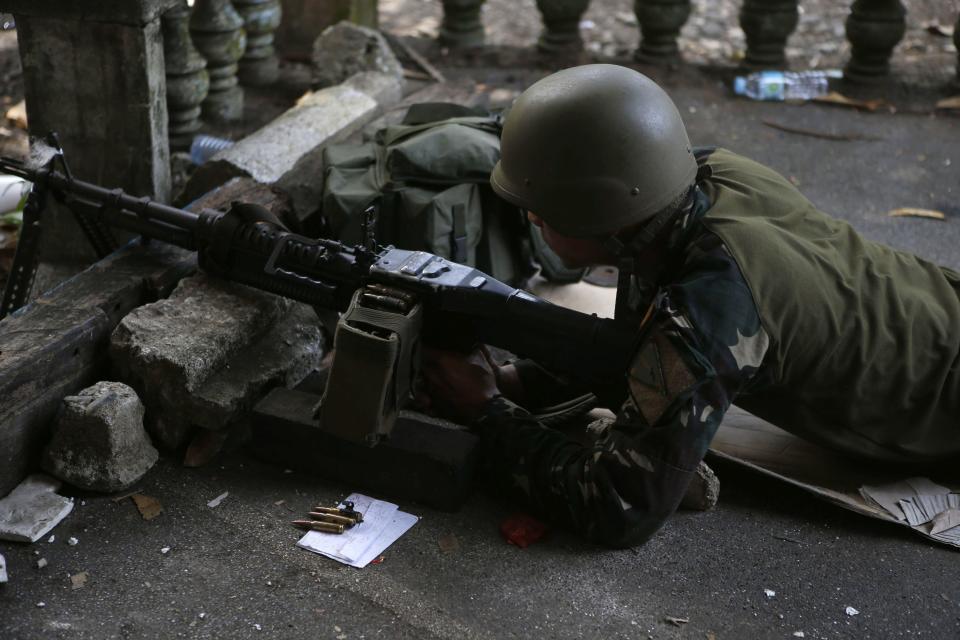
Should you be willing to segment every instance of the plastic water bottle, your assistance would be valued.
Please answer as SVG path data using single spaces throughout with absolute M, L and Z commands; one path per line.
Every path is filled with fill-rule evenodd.
M 764 71 L 752 73 L 746 76 L 739 76 L 735 78 L 733 88 L 734 92 L 739 95 L 744 95 L 756 100 L 782 101 L 787 100 L 807 100 L 829 93 L 829 78 L 838 78 L 843 75 L 840 71 L 828 70 L 830 71 L 803 71 L 799 72 L 779 71 Z
M 191 161 L 197 165 L 201 165 L 207 161 L 218 152 L 228 148 L 234 145 L 233 141 L 228 140 L 207 135 L 202 134 L 195 136 L 191 144 L 190 151 Z

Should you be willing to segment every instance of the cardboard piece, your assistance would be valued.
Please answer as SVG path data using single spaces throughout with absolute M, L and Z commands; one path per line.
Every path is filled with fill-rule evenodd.
M 755 416 L 736 407 L 731 407 L 711 445 L 710 455 L 729 461 L 800 488 L 844 508 L 869 517 L 909 527 L 926 538 L 960 548 L 960 476 L 937 478 L 942 484 L 926 478 L 904 477 L 904 471 L 858 461 L 794 436 Z

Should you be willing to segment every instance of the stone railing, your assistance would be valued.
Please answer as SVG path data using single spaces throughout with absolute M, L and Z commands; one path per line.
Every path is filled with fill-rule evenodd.
M 893 50 L 903 37 L 906 29 L 906 11 L 901 0 L 854 0 L 846 24 L 846 36 L 851 46 L 851 56 L 845 67 L 845 77 L 851 80 L 866 82 L 887 76 Z M 746 36 L 747 46 L 743 67 L 757 69 L 783 68 L 787 63 L 785 52 L 786 41 L 798 25 L 798 0 L 743 0 L 739 16 L 740 25 Z M 634 9 L 641 34 L 640 45 L 635 54 L 639 61 L 650 62 L 669 61 L 679 56 L 677 38 L 691 11 L 690 0 L 635 0 Z M 549 53 L 580 50 L 583 46 L 579 28 L 581 17 L 588 8 L 589 0 L 535 0 L 545 26 L 538 43 L 538 48 Z M 484 0 L 441 0 L 444 13 L 439 35 L 443 45 L 460 48 L 475 47 L 483 44 L 485 36 L 479 13 Z M 960 16 L 953 37 L 960 50 Z M 957 69 L 960 80 L 960 55 L 958 55 Z
M 176 7 L 163 15 L 163 31 L 171 146 L 176 149 L 184 149 L 201 126 L 201 117 L 220 122 L 239 120 L 243 112 L 243 85 L 260 86 L 276 82 L 278 75 L 278 60 L 274 47 L 274 33 L 280 24 L 281 6 L 278 0 L 196 0 L 193 7 L 188 6 L 187 0 L 179 0 Z

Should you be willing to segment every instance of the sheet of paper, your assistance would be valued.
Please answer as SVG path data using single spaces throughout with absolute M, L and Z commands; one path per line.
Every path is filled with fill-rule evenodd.
M 939 485 L 924 477 L 915 477 L 898 482 L 877 486 L 863 485 L 860 490 L 864 498 L 883 508 L 899 520 L 910 520 L 899 503 L 904 500 L 908 500 L 916 496 L 928 496 L 941 495 L 950 493 L 950 489 Z
M 946 532 L 956 527 L 960 527 L 960 509 L 955 508 L 951 508 L 937 515 L 932 521 L 930 533 L 934 535 Z M 958 530 L 956 535 L 960 535 L 960 530 Z
M 332 534 L 315 531 L 308 532 L 296 543 L 300 547 L 361 569 L 377 557 L 391 544 L 417 522 L 418 517 L 399 511 L 397 505 L 388 502 L 377 500 L 361 494 L 353 494 L 345 500 L 353 501 L 355 510 L 363 513 L 364 519 L 362 523 L 347 530 L 342 534 Z

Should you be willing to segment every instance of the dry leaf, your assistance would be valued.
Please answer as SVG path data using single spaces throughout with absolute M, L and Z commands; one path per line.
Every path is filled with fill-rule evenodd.
M 665 622 L 673 625 L 679 627 L 689 622 L 689 618 L 682 618 L 671 616 L 665 616 Z
M 880 99 L 866 100 L 858 100 L 849 98 L 837 92 L 831 92 L 813 99 L 814 102 L 836 105 L 869 110 L 874 111 L 887 103 Z
M 918 217 L 941 220 L 945 220 L 946 216 L 943 212 L 935 210 L 916 208 L 900 208 L 892 210 L 888 214 L 889 217 L 902 217 L 906 216 L 913 217 Z
M 457 537 L 453 534 L 448 534 L 440 537 L 438 540 L 438 545 L 442 553 L 450 553 L 458 550 L 460 546 Z
M 5 118 L 18 128 L 26 130 L 28 127 L 27 118 L 27 114 L 24 100 L 21 100 L 6 111 Z
M 144 520 L 150 520 L 156 517 L 162 513 L 162 506 L 159 500 L 149 496 L 141 494 L 133 494 L 131 497 Z
M 936 103 L 936 109 L 960 109 L 960 95 L 942 99 Z
M 74 590 L 82 588 L 86 585 L 89 576 L 87 572 L 81 572 L 70 576 L 71 583 Z

